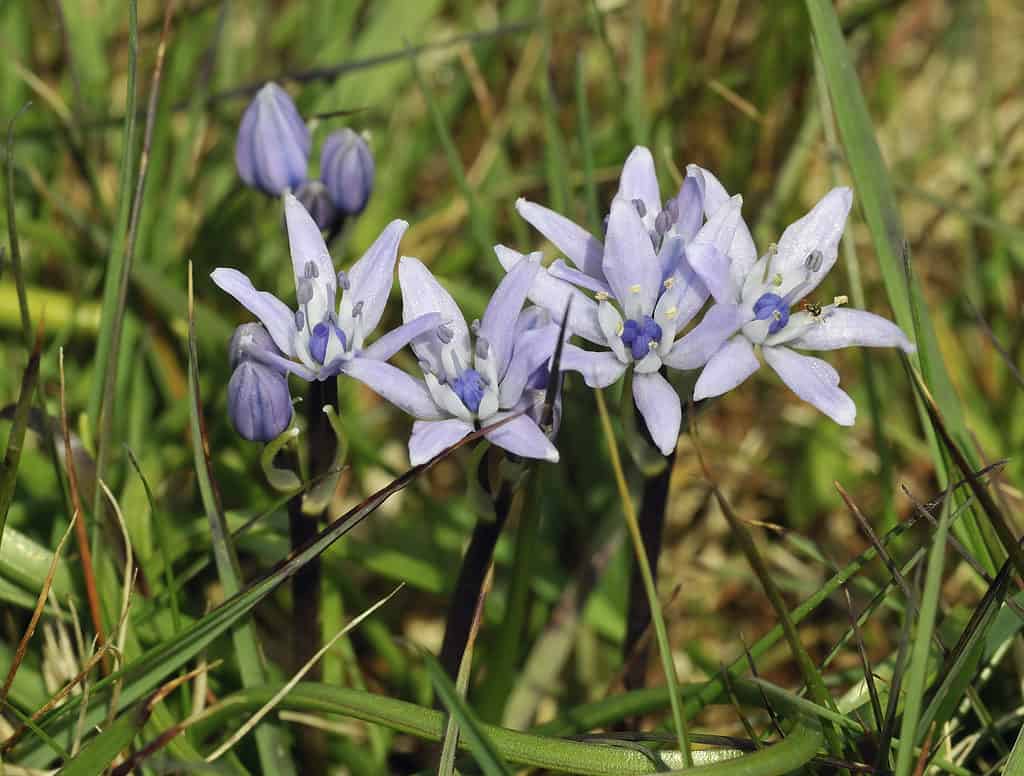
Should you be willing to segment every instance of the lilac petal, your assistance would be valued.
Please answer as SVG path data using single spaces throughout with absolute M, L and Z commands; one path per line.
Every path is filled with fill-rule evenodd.
M 704 220 L 704 214 L 703 207 L 705 195 L 705 189 L 703 180 L 690 172 L 691 164 L 687 169 L 687 175 L 682 184 L 676 199 L 679 217 L 676 223 L 676 233 L 686 242 L 692 241 Z
M 794 348 L 814 350 L 832 350 L 849 346 L 898 347 L 907 353 L 913 353 L 916 349 L 903 332 L 897 325 L 882 317 L 862 310 L 846 308 L 838 308 L 826 314 L 800 336 L 786 344 Z
M 439 421 L 419 421 L 414 422 L 411 436 L 409 442 L 409 451 L 410 463 L 415 466 L 425 463 L 442 451 L 455 444 L 473 431 L 473 426 L 465 421 L 457 419 L 447 419 Z
M 650 315 L 660 294 L 662 282 L 661 266 L 655 253 L 650 236 L 635 208 L 627 201 L 616 199 L 612 204 L 608 225 L 603 263 L 604 275 L 623 308 L 627 318 L 638 318 L 642 315 Z
M 557 462 L 559 458 L 558 451 L 533 420 L 526 415 L 521 415 L 485 433 L 485 437 L 493 443 L 518 456 Z M 491 420 L 496 423 L 509 416 L 509 413 L 497 413 Z
M 504 409 L 512 407 L 519 401 L 531 377 L 537 369 L 551 358 L 557 342 L 560 327 L 553 323 L 543 327 L 524 332 L 518 336 L 507 368 L 499 386 L 499 406 Z
M 663 358 L 664 363 L 672 368 L 684 370 L 699 368 L 705 364 L 727 340 L 750 318 L 738 305 L 716 305 L 711 307 L 700 322 L 682 338 L 678 340 L 672 348 Z
M 685 251 L 686 241 L 683 237 L 666 234 L 658 252 L 658 258 L 661 269 L 662 280 L 673 276 L 679 269 L 685 258 Z
M 849 426 L 853 425 L 856 417 L 856 407 L 852 399 L 838 387 L 839 377 L 834 368 L 823 360 L 799 354 L 785 347 L 763 347 L 762 352 L 767 362 L 794 393 L 817 408 L 840 425 Z
M 270 351 L 262 351 L 253 358 L 282 372 L 289 372 L 308 382 L 311 382 L 321 377 L 318 373 L 310 369 L 301 363 L 284 357 L 277 353 Z
M 852 203 L 852 191 L 845 187 L 836 187 L 824 196 L 807 214 L 787 227 L 778 243 L 778 251 L 771 267 L 771 273 L 781 273 L 786 279 L 788 288 L 796 284 L 790 281 L 790 273 L 801 273 L 809 255 L 820 250 L 822 260 L 819 268 L 809 276 L 804 294 L 810 293 L 834 265 L 838 252 L 838 247 Z
M 229 294 L 260 320 L 266 328 L 278 349 L 286 355 L 294 355 L 292 344 L 295 328 L 295 318 L 288 306 L 271 293 L 257 290 L 247 276 L 237 270 L 228 268 L 216 268 L 210 277 L 218 287 Z
M 663 455 L 669 455 L 675 448 L 678 439 L 681 423 L 681 403 L 678 394 L 668 381 L 660 373 L 655 372 L 647 374 L 633 374 L 633 396 L 637 408 L 642 415 L 653 440 Z
M 424 314 L 435 312 L 440 314 L 441 322 L 453 332 L 457 352 L 467 366 L 471 361 L 470 338 L 468 327 L 461 311 L 451 296 L 438 282 L 422 262 L 412 257 L 402 257 L 399 263 L 399 278 L 403 302 L 403 321 L 407 323 Z M 433 333 L 427 333 L 411 341 L 411 346 L 419 359 L 427 362 L 435 373 L 445 373 L 441 362 L 439 343 Z
M 689 164 L 687 168 L 687 177 L 691 176 L 700 181 L 701 188 L 703 195 L 703 202 L 704 214 L 710 219 L 718 210 L 729 202 L 730 196 L 715 175 L 708 170 L 695 164 Z
M 439 313 L 428 313 L 396 328 L 378 338 L 375 342 L 362 350 L 360 356 L 366 358 L 382 361 L 387 361 L 413 339 L 418 336 L 434 331 L 442 322 Z
M 570 267 L 563 260 L 559 259 L 552 262 L 547 269 L 550 276 L 567 282 L 595 293 L 605 293 L 610 296 L 612 292 L 607 283 L 601 279 L 594 278 L 580 271 Z
M 703 282 L 717 303 L 724 305 L 735 304 L 739 299 L 740 290 L 733 279 L 728 256 L 712 243 L 695 241 L 686 247 L 686 260 Z
M 693 397 L 695 401 L 723 394 L 739 385 L 758 369 L 759 363 L 750 342 L 744 336 L 736 336 L 723 345 L 708 361 L 695 385 Z
M 424 383 L 391 365 L 374 359 L 357 356 L 341 365 L 341 371 L 359 381 L 406 413 L 418 419 L 429 420 L 441 419 L 446 416 L 438 409 Z
M 610 351 L 587 351 L 567 343 L 562 350 L 561 367 L 562 371 L 576 371 L 582 374 L 587 385 L 593 388 L 604 388 L 614 383 L 622 376 L 626 365 L 622 362 Z
M 729 257 L 732 275 L 737 288 L 742 287 L 743 281 L 758 258 L 756 248 L 749 229 L 741 216 L 733 224 L 727 209 L 735 198 L 731 198 L 716 177 L 709 171 L 694 165 L 688 165 L 688 175 L 698 175 L 705 188 L 704 209 L 709 221 L 725 218 L 730 221 L 729 227 L 732 231 L 731 237 L 725 243 L 725 232 L 715 243 L 718 248 Z
M 641 201 L 645 208 L 646 213 L 651 214 L 651 219 L 661 211 L 660 193 L 652 153 L 645 146 L 636 146 L 625 161 L 620 177 L 619 187 L 616 197 L 631 203 L 635 200 Z
M 327 288 L 328 294 L 327 304 L 329 309 L 333 309 L 337 282 L 334 266 L 320 230 L 310 214 L 297 198 L 290 193 L 285 195 L 285 218 L 294 273 L 297 282 L 305 276 L 307 266 L 311 261 L 316 269 L 318 282 Z
M 362 302 L 362 329 L 365 335 L 374 330 L 381 320 L 393 282 L 394 269 L 399 243 L 409 224 L 402 220 L 394 220 L 385 229 L 358 261 L 353 264 L 348 273 L 350 284 L 349 290 L 345 294 L 351 301 L 352 305 Z
M 528 255 L 523 261 L 519 261 L 504 277 L 492 295 L 481 320 L 477 341 L 482 338 L 490 347 L 497 374 L 502 375 L 507 367 L 514 343 L 514 326 L 540 267 L 540 252 Z
M 536 275 L 529 292 L 529 299 L 536 304 L 548 310 L 555 321 L 560 322 L 565 314 L 566 309 L 569 308 L 569 330 L 596 344 L 605 344 L 605 338 L 598 323 L 597 306 L 595 302 L 570 284 L 552 277 L 547 271 L 541 270 Z M 507 273 L 525 256 L 516 251 L 501 245 L 495 245 L 495 252 Z
M 516 203 L 516 209 L 522 217 L 555 245 L 564 255 L 586 274 L 599 279 L 603 279 L 602 260 L 604 249 L 602 243 L 574 222 L 549 209 L 520 197 Z

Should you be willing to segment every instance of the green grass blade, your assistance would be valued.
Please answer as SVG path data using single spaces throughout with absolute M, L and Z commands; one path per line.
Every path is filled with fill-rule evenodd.
M 653 773 L 683 766 L 679 752 L 660 752 L 661 763 L 653 763 L 648 755 L 632 748 L 611 746 L 605 743 L 590 743 L 518 731 L 481 723 L 480 730 L 492 742 L 497 753 L 511 763 L 540 769 L 593 776 L 628 776 Z M 318 714 L 338 714 L 380 725 L 430 741 L 441 741 L 444 732 L 445 716 L 442 712 L 383 695 L 321 684 L 303 682 L 281 700 L 279 708 Z M 694 752 L 695 767 L 681 772 L 689 776 L 778 776 L 795 771 L 812 759 L 822 744 L 822 735 L 815 726 L 797 725 L 784 741 L 751 754 L 722 762 L 715 762 L 717 751 L 701 750 Z M 200 738 L 241 714 L 259 708 L 281 688 L 279 684 L 239 691 L 229 696 L 207 711 L 193 728 Z M 651 689 L 628 695 L 649 694 Z M 469 741 L 460 744 L 467 749 Z
M 20 318 L 23 338 L 26 348 L 30 347 L 32 340 L 31 321 L 16 225 L 14 197 L 14 172 L 13 129 L 18 117 L 17 114 L 10 122 L 7 135 L 6 156 L 6 213 L 12 273 L 15 280 Z
M 119 300 L 125 256 L 125 249 L 132 199 L 132 186 L 135 156 L 137 107 L 138 29 L 137 0 L 129 0 L 129 53 L 122 149 L 119 177 L 117 214 L 106 265 L 100 329 L 97 340 L 94 362 L 96 371 L 88 404 L 88 417 L 97 430 L 101 406 L 104 400 L 105 380 L 100 377 L 116 366 L 117 354 L 111 354 L 117 322 L 122 316 L 123 303 Z
M 908 279 L 904 259 L 906 241 L 893 186 L 875 136 L 867 106 L 834 4 L 829 0 L 806 0 L 806 5 L 851 173 L 856 187 L 857 197 L 869 228 L 885 286 L 897 323 L 907 332 L 914 332 L 918 349 L 917 356 L 924 376 L 956 438 L 967 448 L 969 439 L 959 401 L 939 350 L 935 332 L 919 285 L 912 277 Z M 995 573 L 995 566 L 981 530 L 972 515 L 962 521 L 965 538 L 974 554 L 981 558 L 989 573 Z M 947 475 L 938 450 L 933 448 L 936 466 L 942 476 Z M 972 467 L 977 468 L 977 460 L 971 460 Z
M 457 722 L 458 728 L 452 733 L 452 728 L 446 724 L 445 749 L 442 759 L 442 770 L 445 765 L 445 753 L 450 759 L 447 765 L 451 768 L 454 764 L 454 742 L 464 736 L 465 740 L 477 763 L 486 776 L 512 776 L 510 772 L 490 739 L 456 687 L 451 681 L 442 667 L 432 655 L 424 653 L 424 661 L 433 686 L 453 719 Z M 471 652 L 468 648 L 463 660 L 463 665 L 467 665 L 471 658 Z M 462 668 L 460 664 L 460 680 L 462 677 Z
M 189 363 L 190 427 L 195 469 L 202 500 L 209 522 L 215 562 L 219 580 L 228 596 L 235 596 L 243 587 L 238 559 L 221 505 L 214 478 L 210 460 L 199 383 L 194 320 L 190 306 L 188 351 Z M 260 648 L 253 625 L 246 623 L 238 626 L 232 635 L 243 686 L 262 684 L 266 679 Z M 296 773 L 281 741 L 282 731 L 275 725 L 269 722 L 257 726 L 255 737 L 263 773 L 287 774 Z M 189 297 L 192 298 L 190 265 L 189 280 Z
M 909 776 L 914 763 L 918 724 L 921 714 L 929 665 L 931 661 L 931 643 L 936 622 L 951 509 L 952 500 L 946 500 L 933 540 L 926 572 L 924 590 L 921 598 L 919 615 L 913 640 L 907 672 L 904 710 L 901 725 L 895 772 L 896 776 Z
M 18 471 L 30 413 L 32 400 L 39 374 L 42 340 L 38 337 L 22 376 L 20 391 L 4 457 L 0 465 L 0 548 L 2 545 L 7 518 L 16 488 Z

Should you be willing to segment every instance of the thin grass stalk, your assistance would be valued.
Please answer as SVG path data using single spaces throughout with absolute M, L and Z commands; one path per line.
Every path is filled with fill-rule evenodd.
M 474 648 L 482 620 L 485 603 L 493 582 L 494 566 L 493 561 L 488 569 L 480 595 L 474 609 L 473 619 L 466 645 L 455 680 L 455 691 L 462 698 L 466 699 L 472 670 L 472 660 Z M 438 771 L 438 776 L 453 776 L 460 731 L 458 720 L 454 714 L 450 714 L 447 721 Z
M 932 541 L 932 548 L 929 555 L 924 589 L 908 667 L 904 709 L 900 730 L 900 741 L 898 746 L 895 772 L 895 776 L 909 776 L 914 763 L 915 743 L 918 739 L 917 728 L 923 705 L 929 665 L 931 661 L 931 639 L 936 624 L 946 547 L 946 535 L 949 529 L 951 501 L 946 501 Z
M 12 272 L 15 282 L 21 325 L 21 332 L 26 349 L 32 348 L 32 327 L 16 224 L 14 197 L 14 169 L 13 132 L 16 120 L 32 104 L 28 101 L 11 120 L 8 125 L 6 152 L 6 213 Z
M 42 327 L 41 325 L 22 377 L 19 395 L 4 457 L 0 465 L 0 542 L 2 542 L 9 510 L 13 500 L 17 482 L 17 476 L 31 409 L 31 404 L 38 380 L 42 343 Z
M 674 729 L 683 760 L 687 768 L 694 766 L 690 749 L 687 725 L 682 712 L 682 705 L 672 652 L 658 597 L 653 575 L 647 557 L 636 513 L 634 509 L 619 455 L 617 443 L 602 391 L 595 388 L 595 396 L 603 432 L 606 442 L 629 533 L 633 544 L 635 559 L 642 575 L 670 697 Z

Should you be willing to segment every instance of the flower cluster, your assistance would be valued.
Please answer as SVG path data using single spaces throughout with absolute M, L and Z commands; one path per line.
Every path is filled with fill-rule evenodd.
M 543 205 L 521 199 L 515 204 L 520 215 L 558 248 L 565 258 L 543 267 L 539 252 L 525 255 L 499 244 L 494 252 L 506 272 L 480 320 L 468 324 L 452 297 L 419 259 L 404 257 L 398 263 L 404 323 L 367 346 L 364 341 L 382 319 L 405 221 L 393 221 L 348 273 L 335 271 L 318 226 L 295 197 L 285 194 L 285 213 L 296 283 L 297 311 L 267 292 L 258 292 L 244 275 L 234 269 L 216 269 L 212 279 L 263 322 L 242 326 L 231 344 L 236 373 L 229 388 L 229 408 L 234 425 L 246 439 L 267 439 L 284 430 L 292 416 L 282 400 L 286 372 L 312 381 L 343 373 L 360 381 L 415 419 L 408 449 L 413 464 L 421 463 L 475 431 L 516 456 L 558 461 L 550 430 L 540 428 L 539 411 L 564 317 L 567 333 L 589 345 L 565 344 L 559 368 L 579 372 L 590 387 L 606 387 L 630 373 L 633 400 L 654 443 L 666 456 L 675 448 L 681 427 L 681 398 L 667 377 L 669 370 L 700 370 L 692 396 L 696 400 L 720 395 L 738 386 L 759 367 L 758 353 L 797 395 L 840 424 L 853 424 L 856 410 L 830 364 L 797 351 L 829 350 L 852 345 L 915 348 L 897 326 L 877 315 L 845 307 L 845 296 L 823 305 L 805 301 L 833 266 L 853 197 L 849 188 L 835 188 L 760 257 L 741 214 L 742 197 L 730 196 L 711 172 L 691 164 L 676 195 L 663 203 L 650 151 L 638 146 L 627 159 L 600 238 Z M 386 362 L 408 343 L 421 373 L 416 377 Z M 285 109 L 276 104 L 277 121 L 289 123 Z
M 325 140 L 320 151 L 320 179 L 309 179 L 307 172 L 312 145 L 310 131 L 290 97 L 280 86 L 272 82 L 263 86 L 244 113 L 237 140 L 235 158 L 239 175 L 246 184 L 276 198 L 290 191 L 306 208 L 322 231 L 334 230 L 344 217 L 357 215 L 365 208 L 373 188 L 375 169 L 373 158 L 364 139 L 348 127 L 332 133 Z

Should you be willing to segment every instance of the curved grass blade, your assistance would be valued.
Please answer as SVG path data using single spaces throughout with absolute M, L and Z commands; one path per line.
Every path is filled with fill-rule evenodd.
M 938 527 L 934 535 L 926 573 L 924 591 L 921 597 L 917 626 L 914 637 L 908 667 L 904 710 L 901 725 L 895 772 L 896 776 L 909 776 L 914 762 L 915 745 L 924 697 L 928 667 L 931 660 L 931 643 L 936 621 L 951 509 L 951 499 L 944 504 Z
M 239 563 L 223 511 L 211 464 L 199 383 L 193 305 L 189 307 L 188 367 L 190 406 L 190 427 L 195 469 L 204 508 L 208 517 L 215 561 L 219 580 L 228 596 L 236 595 L 243 587 Z M 263 683 L 266 679 L 259 643 L 253 626 L 249 623 L 239 624 L 232 636 L 243 685 L 248 687 Z M 295 774 L 293 763 L 287 758 L 282 741 L 283 732 L 276 724 L 268 723 L 257 728 L 255 736 L 263 773 Z M 189 300 L 193 300 L 192 268 L 189 264 Z

